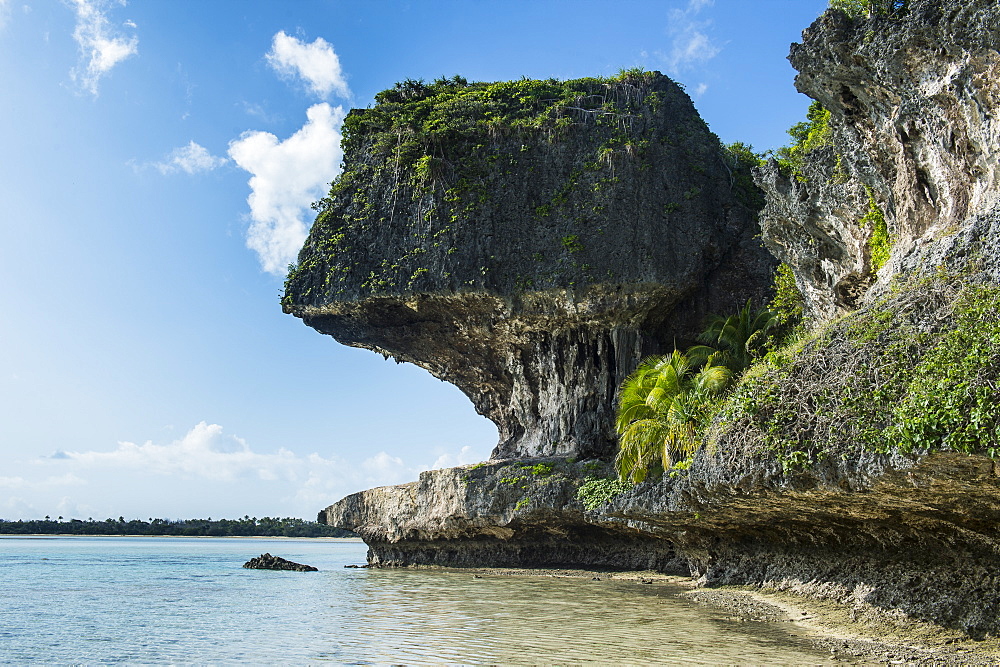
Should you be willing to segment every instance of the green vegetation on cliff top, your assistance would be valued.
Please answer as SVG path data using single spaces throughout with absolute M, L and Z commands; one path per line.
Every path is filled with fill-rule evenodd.
M 459 76 L 427 82 L 407 80 L 377 94 L 374 107 L 351 111 L 343 124 L 344 171 L 332 185 L 329 195 L 313 205 L 318 214 L 311 237 L 297 265 L 290 266 L 283 304 L 316 297 L 316 287 L 325 295 L 341 295 L 357 284 L 367 293 L 419 290 L 430 279 L 451 283 L 451 274 L 429 276 L 425 253 L 434 249 L 456 253 L 456 228 L 475 219 L 504 188 L 497 178 L 525 169 L 535 148 L 566 138 L 573 126 L 597 126 L 600 146 L 587 164 L 573 171 L 535 212 L 539 221 L 569 209 L 584 188 L 590 194 L 589 215 L 600 214 L 600 192 L 616 184 L 614 166 L 624 156 L 641 158 L 649 142 L 631 129 L 634 121 L 669 102 L 689 101 L 677 86 L 662 84 L 661 74 L 632 68 L 610 78 L 585 78 L 567 81 L 526 79 L 493 83 L 470 82 Z M 406 246 L 375 265 L 361 268 L 352 262 L 353 243 L 376 228 L 394 224 Z M 554 281 L 597 280 L 585 262 L 566 257 L 563 274 Z M 464 275 L 461 287 L 476 287 L 488 283 L 490 267 L 485 264 L 476 276 Z M 571 254 L 582 249 L 578 239 L 567 238 L 562 249 Z M 517 281 L 523 290 L 534 286 L 533 276 Z M 539 248 L 539 257 L 559 249 Z M 313 278 L 323 275 L 324 283 L 318 287 Z M 699 131 L 708 132 L 702 121 Z
M 362 149 L 368 154 L 365 162 L 385 162 L 417 185 L 432 187 L 443 179 L 459 190 L 474 187 L 473 183 L 450 183 L 449 175 L 469 178 L 475 175 L 468 162 L 486 161 L 485 146 L 499 138 L 520 135 L 536 140 L 539 135 L 550 141 L 560 136 L 582 118 L 588 117 L 598 124 L 613 125 L 637 113 L 643 104 L 659 105 L 658 92 L 648 93 L 647 87 L 659 77 L 658 73 L 633 69 L 623 70 L 617 77 L 591 77 L 565 81 L 524 79 L 498 82 L 471 82 L 460 76 L 441 78 L 429 83 L 419 80 L 406 80 L 376 95 L 373 108 L 352 110 L 342 125 L 344 156 L 357 156 Z M 350 163 L 331 189 L 331 197 L 348 187 L 364 163 Z M 321 212 L 332 203 L 329 196 L 313 206 Z M 640 150 L 623 136 L 618 140 L 628 150 Z M 610 142 L 606 149 L 613 150 L 616 142 Z M 459 157 L 467 160 L 460 165 L 455 162 Z
M 909 0 L 830 0 L 830 7 L 844 12 L 852 18 L 883 17 L 897 17 L 902 15 L 908 10 Z
M 609 210 L 620 205 L 623 175 L 650 170 L 654 140 L 674 147 L 690 165 L 693 182 L 661 209 L 666 222 L 676 210 L 698 205 L 706 176 L 722 162 L 729 173 L 732 189 L 747 208 L 758 211 L 764 202 L 749 173 L 758 160 L 748 145 L 722 146 L 695 112 L 681 88 L 659 73 L 633 69 L 612 77 L 591 77 L 567 81 L 525 79 L 501 82 L 471 82 L 459 76 L 427 82 L 408 80 L 376 95 L 375 106 L 350 112 L 343 125 L 344 169 L 325 197 L 313 205 L 318 217 L 297 265 L 290 265 L 283 304 L 287 306 L 343 295 L 417 292 L 445 284 L 454 289 L 483 288 L 506 280 L 520 290 L 574 287 L 601 281 L 614 281 L 617 276 L 597 272 L 585 256 L 599 239 Z M 559 245 L 531 248 L 534 262 L 520 262 L 532 270 L 501 278 L 505 264 L 492 257 L 460 262 L 439 257 L 464 251 L 468 233 L 461 231 L 495 215 L 512 183 L 522 183 L 525 173 L 558 177 L 536 193 L 524 216 L 547 228 L 569 223 L 581 232 L 562 233 Z M 561 143 L 586 150 L 561 166 L 548 162 L 549 145 Z M 390 234 L 377 257 L 359 247 L 378 234 Z M 680 119 L 663 134 L 663 116 Z

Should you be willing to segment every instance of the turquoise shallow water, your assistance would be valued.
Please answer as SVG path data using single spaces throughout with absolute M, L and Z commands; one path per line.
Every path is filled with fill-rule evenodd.
M 675 589 L 662 585 L 538 577 L 473 576 L 461 571 L 344 569 L 345 564 L 364 564 L 366 549 L 363 543 L 333 540 L 107 537 L 2 538 L 0 542 L 0 658 L 5 663 L 230 663 L 299 664 L 323 662 L 338 664 L 551 664 L 602 663 L 823 664 L 827 657 L 790 632 L 787 625 L 733 622 L 720 612 L 674 598 Z M 242 563 L 264 551 L 321 568 L 317 574 L 243 570 Z

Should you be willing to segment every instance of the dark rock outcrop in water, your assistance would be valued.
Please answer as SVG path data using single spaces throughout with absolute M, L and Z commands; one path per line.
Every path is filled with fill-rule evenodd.
M 345 170 L 327 199 L 285 287 L 284 309 L 339 341 L 417 364 L 461 389 L 500 430 L 494 458 L 574 454 L 605 455 L 613 452 L 612 406 L 615 389 L 642 357 L 694 338 L 707 314 L 734 310 L 751 298 L 763 301 L 775 263 L 759 243 L 755 212 L 743 204 L 729 157 L 677 84 L 656 73 L 642 73 L 616 80 L 540 81 L 402 87 L 382 93 L 374 109 L 352 111 L 345 123 Z
M 298 571 L 303 572 L 318 571 L 318 568 L 308 565 L 296 563 L 277 556 L 273 556 L 269 553 L 265 553 L 246 562 L 242 567 L 249 569 L 261 569 L 287 571 Z
M 369 545 L 372 564 L 648 566 L 670 572 L 686 566 L 704 584 L 751 584 L 795 591 L 848 604 L 860 616 L 898 622 L 916 619 L 960 629 L 975 637 L 1000 634 L 1000 468 L 994 458 L 1000 451 L 1000 210 L 998 199 L 1000 135 L 1000 5 L 994 0 L 910 0 L 907 11 L 891 16 L 855 17 L 831 10 L 818 19 L 791 52 L 799 87 L 830 109 L 831 145 L 805 154 L 798 176 L 781 173 L 773 162 L 757 173 L 768 200 L 762 219 L 765 242 L 793 268 L 817 331 L 745 378 L 731 393 L 690 466 L 624 491 L 608 481 L 589 486 L 589 510 L 578 492 L 584 479 L 608 477 L 608 463 L 560 458 L 494 461 L 478 466 L 422 473 L 419 482 L 353 494 L 322 512 L 319 520 L 356 530 Z M 861 223 L 871 197 L 885 215 L 887 260 L 881 269 L 873 258 L 873 229 Z M 559 392 L 531 382 L 521 385 L 557 414 Z M 573 382 L 573 372 L 546 376 L 550 387 Z M 557 359 L 575 349 L 564 340 L 548 351 Z

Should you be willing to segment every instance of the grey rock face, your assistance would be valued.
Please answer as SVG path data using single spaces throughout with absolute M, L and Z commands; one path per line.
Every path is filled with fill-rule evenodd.
M 812 320 L 824 320 L 857 307 L 862 296 L 875 280 L 867 242 L 871 232 L 857 223 L 867 208 L 867 191 L 857 179 L 844 179 L 834 174 L 836 158 L 833 148 L 823 148 L 808 156 L 803 168 L 803 179 L 783 175 L 773 160 L 756 171 L 756 180 L 767 194 L 767 202 L 761 216 L 765 243 L 773 253 L 792 268 L 800 291 L 803 295 L 805 316 Z
M 585 476 L 609 473 L 609 464 L 598 461 L 570 463 L 560 458 L 509 460 L 421 473 L 419 481 L 404 485 L 378 488 L 349 496 L 319 513 L 318 520 L 329 525 L 352 525 L 369 546 L 369 564 L 376 566 L 438 565 L 455 567 L 478 566 L 543 567 L 547 566 L 655 570 L 687 575 L 688 563 L 670 541 L 620 522 L 597 522 L 577 497 L 577 490 Z
M 287 283 L 284 309 L 344 344 L 367 348 L 420 366 L 465 391 L 479 412 L 497 424 L 501 438 L 493 457 L 610 453 L 614 445 L 611 416 L 615 389 L 642 357 L 691 340 L 707 314 L 732 311 L 748 299 L 764 300 L 775 263 L 759 243 L 754 213 L 740 203 L 723 150 L 677 85 L 656 73 L 625 81 L 583 82 L 578 100 L 553 105 L 539 128 L 492 127 L 479 117 L 469 137 L 439 146 L 430 139 L 405 139 L 427 156 L 401 166 L 395 136 L 371 120 L 382 108 L 352 112 L 357 127 L 347 145 L 344 176 L 335 185 Z
M 908 12 L 896 18 L 851 19 L 839 12 L 828 11 L 803 33 L 803 42 L 792 46 L 790 61 L 799 72 L 795 86 L 831 111 L 832 147 L 807 156 L 803 180 L 782 176 L 773 163 L 761 171 L 757 180 L 769 197 L 761 222 L 768 248 L 794 269 L 812 317 L 826 319 L 856 307 L 866 288 L 876 281 L 866 243 L 872 232 L 857 223 L 867 210 L 867 187 L 884 213 L 893 246 L 893 259 L 878 274 L 884 282 L 900 269 L 898 261 L 918 245 L 993 207 L 1000 189 L 997 162 L 1000 152 L 1000 53 L 1000 5 L 994 2 L 942 2 L 938 0 L 911 0 Z

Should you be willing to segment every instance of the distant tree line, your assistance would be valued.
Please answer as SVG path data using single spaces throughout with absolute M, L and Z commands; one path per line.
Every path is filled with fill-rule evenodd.
M 151 518 L 147 521 L 136 519 L 127 521 L 121 516 L 116 520 L 111 518 L 101 521 L 90 518 L 86 520 L 75 519 L 65 520 L 61 516 L 56 519 L 26 520 L 11 521 L 0 519 L 0 534 L 57 534 L 90 535 L 208 536 L 217 537 L 237 536 L 258 537 L 273 536 L 296 537 L 357 537 L 354 532 L 296 518 L 251 517 L 247 515 L 240 519 L 204 519 L 170 520 Z

